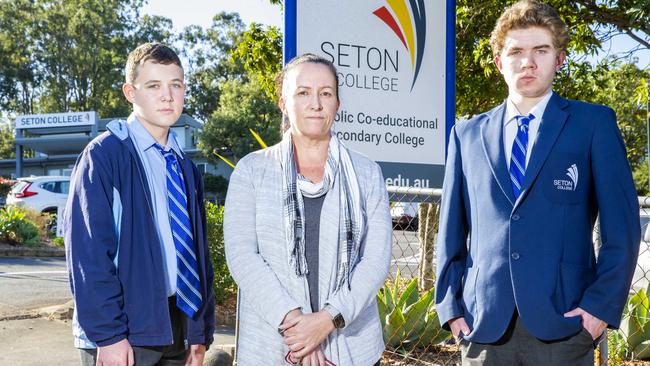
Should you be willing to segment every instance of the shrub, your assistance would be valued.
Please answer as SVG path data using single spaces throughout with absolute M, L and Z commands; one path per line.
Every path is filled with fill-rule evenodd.
M 56 246 L 59 247 L 63 247 L 65 246 L 64 242 L 64 238 L 62 237 L 55 237 L 52 239 L 52 243 Z
M 222 176 L 218 175 L 213 175 L 205 172 L 204 177 L 204 188 L 205 192 L 213 193 L 218 195 L 225 196 L 228 186 L 229 181 Z
M 635 294 L 630 296 L 624 309 L 622 321 L 619 329 L 610 336 L 610 342 L 613 343 L 613 354 L 621 358 L 623 356 L 635 359 L 650 359 L 650 314 L 648 310 L 650 303 L 647 293 L 650 288 L 645 290 L 641 289 Z
M 225 256 L 223 236 L 223 206 L 217 205 L 206 201 L 206 211 L 208 242 L 210 254 L 210 258 L 215 275 L 214 284 L 213 284 L 215 295 L 216 304 L 221 305 L 234 298 L 236 291 L 236 285 L 228 269 Z
M 10 191 L 15 181 L 0 176 L 0 196 L 6 196 Z
M 26 211 L 13 207 L 8 207 L 8 208 L 0 210 L 0 239 L 14 245 L 18 245 L 23 244 L 31 246 L 38 245 L 40 242 L 40 238 L 39 231 L 35 224 L 26 217 Z
M 387 282 L 377 295 L 377 301 L 380 319 L 382 326 L 385 344 L 392 349 L 401 350 L 411 350 L 417 348 L 425 349 L 441 342 L 450 337 L 450 333 L 442 329 L 440 325 L 438 315 L 434 307 L 435 301 L 433 288 L 420 295 L 417 286 L 417 278 L 411 279 L 403 290 L 400 289 L 402 282 L 398 271 L 394 284 Z
M 33 223 L 37 227 L 39 234 L 41 238 L 45 238 L 54 237 L 55 231 L 51 231 L 52 224 L 56 225 L 56 213 L 39 212 L 39 211 L 23 207 L 19 209 L 25 213 L 25 218 Z

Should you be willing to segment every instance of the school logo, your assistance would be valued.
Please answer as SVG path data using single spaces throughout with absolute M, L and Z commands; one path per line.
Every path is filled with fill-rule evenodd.
M 562 179 L 558 179 L 554 180 L 553 184 L 557 190 L 571 191 L 575 191 L 577 187 L 578 183 L 579 175 L 578 169 L 576 164 L 572 164 L 567 170 L 566 176 L 568 176 L 570 180 Z
M 411 87 L 412 90 L 418 77 L 422 62 L 426 38 L 426 16 L 424 0 L 385 0 L 389 8 L 383 6 L 373 12 L 380 19 L 392 30 L 404 46 L 409 54 L 414 74 Z

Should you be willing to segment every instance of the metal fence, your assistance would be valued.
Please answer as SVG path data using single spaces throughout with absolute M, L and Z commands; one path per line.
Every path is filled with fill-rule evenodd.
M 399 187 L 388 187 L 393 223 L 393 245 L 390 275 L 377 298 L 387 348 L 382 363 L 388 365 L 456 365 L 460 363 L 460 352 L 448 333 L 443 331 L 439 325 L 433 299 L 433 282 L 435 275 L 435 239 L 438 228 L 438 208 L 442 190 Z M 639 197 L 642 236 L 638 261 L 620 329 L 608 331 L 607 341 L 600 344 L 595 354 L 595 365 L 644 364 L 638 361 L 628 362 L 650 357 L 650 318 L 648 289 L 650 281 L 650 197 Z M 596 253 L 601 243 L 597 225 L 593 237 Z

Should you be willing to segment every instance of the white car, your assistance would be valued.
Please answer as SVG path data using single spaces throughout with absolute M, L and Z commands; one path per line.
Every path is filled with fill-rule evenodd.
M 58 209 L 65 207 L 69 189 L 70 181 L 70 177 L 60 176 L 43 176 L 39 177 L 32 177 L 18 178 L 16 183 L 7 196 L 6 203 L 7 206 L 15 206 L 29 208 L 44 213 L 52 213 L 56 214 Z

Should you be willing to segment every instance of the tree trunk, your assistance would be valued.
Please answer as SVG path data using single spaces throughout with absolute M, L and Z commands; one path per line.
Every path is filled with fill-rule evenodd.
M 436 237 L 438 230 L 439 205 L 435 203 L 421 203 L 419 210 L 419 230 L 418 234 L 420 241 L 420 259 L 419 268 L 418 287 L 421 292 L 427 291 L 433 287 L 435 282 L 434 262 L 435 245 Z

